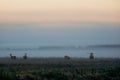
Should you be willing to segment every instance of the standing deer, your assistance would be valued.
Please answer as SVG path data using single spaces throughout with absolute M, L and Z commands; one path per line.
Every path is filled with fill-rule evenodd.
M 10 53 L 11 60 L 12 59 L 16 59 L 16 56 L 14 56 Z
M 91 51 L 90 56 L 89 58 L 91 59 L 94 59 L 94 55 Z
M 25 56 L 24 54 L 23 59 L 27 59 L 27 53 L 25 53 Z

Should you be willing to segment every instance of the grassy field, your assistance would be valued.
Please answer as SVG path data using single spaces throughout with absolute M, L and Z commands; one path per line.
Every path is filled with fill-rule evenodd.
M 120 59 L 106 58 L 96 59 L 92 60 L 83 58 L 74 58 L 70 59 L 58 58 L 29 58 L 25 60 L 21 58 L 16 59 L 16 60 L 8 58 L 0 58 L 0 80 L 120 80 Z

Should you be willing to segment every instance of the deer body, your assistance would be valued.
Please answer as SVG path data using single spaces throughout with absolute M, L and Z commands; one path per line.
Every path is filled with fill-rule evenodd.
M 66 56 L 63 57 L 66 59 L 70 59 L 70 57 L 66 55 Z
M 93 53 L 90 53 L 90 59 L 94 59 L 94 57 Z
M 16 56 L 13 56 L 11 53 L 10 55 L 11 59 L 16 59 Z
M 27 54 L 25 52 L 25 56 L 24 54 L 23 59 L 27 59 Z

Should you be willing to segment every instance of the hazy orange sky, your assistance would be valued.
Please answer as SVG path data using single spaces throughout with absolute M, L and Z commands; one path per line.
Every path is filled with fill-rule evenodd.
M 15 23 L 47 23 L 79 23 L 83 22 L 102 23 L 120 23 L 120 0 L 0 0 L 0 23 L 10 23 L 14 24 Z

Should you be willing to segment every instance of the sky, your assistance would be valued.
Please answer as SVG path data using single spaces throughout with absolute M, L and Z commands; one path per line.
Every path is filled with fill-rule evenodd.
M 103 44 L 120 44 L 120 0 L 0 0 L 0 45 L 9 44 L 28 44 L 47 45 L 82 45 Z M 46 25 L 41 25 L 44 24 Z
M 11 24 L 17 24 L 36 23 L 40 24 L 55 23 L 83 23 L 81 22 L 86 23 L 120 23 L 120 0 L 0 0 L 0 23 Z
M 120 42 L 120 25 L 110 24 L 90 24 L 77 25 L 73 24 L 75 25 L 54 25 L 54 27 L 49 26 L 35 25 L 10 25 L 4 26 L 0 25 L 0 46 L 14 46 L 12 45 L 19 46 L 25 46 L 29 45 L 40 46 L 60 46 L 58 45 L 67 46 L 80 46 L 97 45 L 102 45 L 111 44 L 109 45 L 116 44 L 114 45 L 118 44 L 119 46 Z

